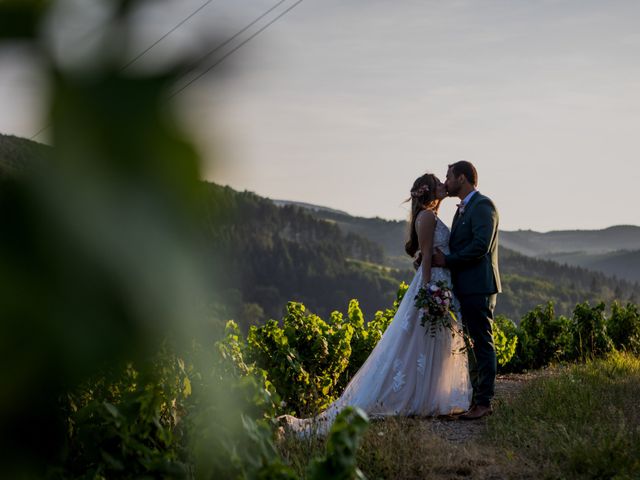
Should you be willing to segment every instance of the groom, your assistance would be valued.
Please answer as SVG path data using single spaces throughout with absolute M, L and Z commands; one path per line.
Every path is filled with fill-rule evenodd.
M 461 201 L 453 220 L 449 244 L 450 253 L 446 255 L 438 249 L 433 258 L 433 266 L 450 268 L 454 292 L 460 302 L 463 326 L 473 342 L 473 348 L 469 353 L 469 369 L 473 392 L 473 399 L 470 410 L 459 418 L 467 420 L 475 420 L 492 413 L 491 402 L 494 395 L 495 378 L 497 369 L 495 348 L 492 333 L 493 312 L 495 307 L 497 294 L 501 289 L 498 265 L 498 213 L 492 201 L 476 190 L 477 182 L 477 171 L 471 163 L 466 161 L 459 161 L 449 166 L 445 184 L 449 197 L 457 196 Z

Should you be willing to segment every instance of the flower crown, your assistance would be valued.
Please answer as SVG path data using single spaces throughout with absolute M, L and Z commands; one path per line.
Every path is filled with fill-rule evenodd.
M 430 191 L 430 188 L 426 184 L 419 187 L 415 190 L 411 190 L 411 197 L 414 198 L 418 198 Z

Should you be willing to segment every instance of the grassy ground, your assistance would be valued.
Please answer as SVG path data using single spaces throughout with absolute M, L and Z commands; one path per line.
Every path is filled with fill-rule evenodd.
M 640 359 L 629 355 L 615 354 L 604 360 L 600 360 L 584 365 L 572 367 L 551 378 L 534 380 L 524 388 L 518 398 L 502 406 L 497 413 L 488 423 L 488 437 L 496 446 L 509 454 L 517 454 L 531 461 L 546 478 L 640 479 Z
M 470 426 L 469 422 L 398 418 L 372 422 L 358 450 L 358 465 L 369 479 L 593 479 L 640 479 L 640 359 L 628 355 L 616 354 L 605 360 L 600 360 L 584 365 L 553 369 L 545 374 L 532 376 L 518 388 L 498 397 L 494 415 Z M 321 454 L 325 443 L 318 439 L 306 441 L 286 439 L 279 445 L 284 458 L 302 475 L 310 459 Z

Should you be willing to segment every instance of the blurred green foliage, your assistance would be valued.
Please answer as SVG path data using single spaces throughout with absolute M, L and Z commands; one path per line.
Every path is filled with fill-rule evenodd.
M 77 430 L 69 430 L 64 399 L 100 373 L 132 361 L 141 376 L 157 386 L 164 382 L 154 360 L 164 338 L 171 338 L 179 347 L 192 332 L 190 322 L 197 322 L 207 282 L 197 263 L 198 241 L 190 227 L 198 215 L 196 195 L 199 178 L 198 158 L 191 143 L 174 123 L 169 109 L 161 108 L 172 75 L 123 78 L 117 65 L 107 63 L 92 75 L 76 75 L 59 66 L 37 37 L 31 45 L 43 58 L 50 90 L 50 117 L 53 147 L 41 164 L 19 176 L 3 177 L 0 193 L 0 283 L 3 293 L 0 302 L 3 377 L 6 381 L 0 403 L 0 423 L 4 432 L 1 449 L 9 468 L 32 470 L 35 474 L 68 461 Z M 98 398 L 78 408 L 83 412 L 74 420 L 76 427 L 98 420 L 120 430 L 115 436 L 142 436 L 166 443 L 164 425 L 152 435 L 148 425 L 123 422 L 138 408 L 142 422 L 151 421 L 160 413 L 157 394 L 142 390 L 121 397 L 119 407 Z M 25 2 L 19 9 L 22 20 L 31 22 L 31 28 L 20 27 L 20 33 L 35 33 L 44 11 L 41 2 Z M 4 2 L 0 15 L 4 19 L 16 14 L 14 2 Z M 113 22 L 125 22 L 125 18 L 113 18 Z
M 225 370 L 225 357 L 213 344 L 223 333 L 210 306 L 218 304 L 212 276 L 221 275 L 223 264 L 203 266 L 204 244 L 200 228 L 206 221 L 197 150 L 177 123 L 167 98 L 179 64 L 160 72 L 126 75 L 120 69 L 126 54 L 130 12 L 140 1 L 114 2 L 102 36 L 106 49 L 95 48 L 95 67 L 88 70 L 59 61 L 40 34 L 42 22 L 61 2 L 0 2 L 1 33 L 5 40 L 26 42 L 42 66 L 49 92 L 48 119 L 52 148 L 43 150 L 41 161 L 17 175 L 3 171 L 0 181 L 0 339 L 3 386 L 0 401 L 2 478 L 291 478 L 290 469 L 282 464 L 274 447 L 272 427 L 263 417 L 273 410 L 272 392 L 262 375 L 237 377 Z
M 68 452 L 64 467 L 64 475 L 72 478 L 86 476 L 94 478 L 132 477 L 143 476 L 152 472 L 156 475 L 174 478 L 187 478 L 189 456 L 184 446 L 184 424 L 182 420 L 186 412 L 187 399 L 192 395 L 191 377 L 183 361 L 162 348 L 152 363 L 154 368 L 145 373 L 136 370 L 132 364 L 112 369 L 86 381 L 67 395 L 68 415 Z
M 358 479 L 365 479 L 365 477 L 357 466 L 356 461 L 356 455 L 361 438 L 368 426 L 368 419 L 366 413 L 357 408 L 348 407 L 337 416 L 328 439 L 326 449 L 326 456 L 321 459 L 316 459 L 309 465 L 308 478 L 312 480 L 329 479 L 343 480 Z
M 3 39 L 13 40 L 18 39 L 31 39 L 36 35 L 41 19 L 49 6 L 50 8 L 51 0 L 3 0 L 0 6 L 0 41 Z

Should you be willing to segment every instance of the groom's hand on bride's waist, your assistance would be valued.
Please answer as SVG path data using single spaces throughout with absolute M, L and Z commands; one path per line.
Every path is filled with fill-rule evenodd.
M 436 248 L 435 252 L 432 257 L 432 266 L 435 267 L 444 267 L 446 266 L 445 257 L 444 253 L 438 248 Z

